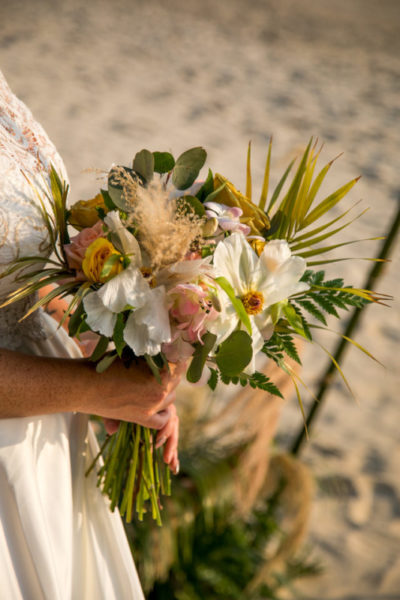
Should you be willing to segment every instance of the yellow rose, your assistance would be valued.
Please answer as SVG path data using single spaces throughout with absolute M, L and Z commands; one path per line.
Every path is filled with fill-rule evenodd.
M 266 242 L 262 240 L 258 239 L 251 239 L 253 240 L 249 240 L 249 242 L 251 246 L 258 256 L 260 256 L 266 244 Z
M 121 260 L 116 261 L 112 266 L 111 270 L 105 278 L 101 276 L 102 271 L 107 259 L 114 255 L 121 256 L 114 247 L 111 242 L 104 238 L 98 238 L 90 244 L 86 250 L 82 265 L 82 270 L 89 281 L 103 283 L 109 279 L 122 271 L 123 267 Z
M 99 219 L 98 213 L 95 207 L 103 209 L 106 214 L 108 210 L 105 204 L 101 192 L 93 198 L 88 200 L 82 200 L 75 203 L 70 209 L 69 223 L 74 227 L 79 230 L 84 228 L 93 226 Z
M 241 222 L 247 224 L 251 229 L 250 235 L 261 235 L 264 230 L 270 228 L 270 221 L 266 214 L 261 209 L 248 199 L 235 188 L 234 185 L 221 175 L 219 174 L 215 174 L 214 179 L 214 190 L 218 189 L 221 185 L 225 183 L 225 187 L 221 191 L 212 201 L 229 206 L 235 206 L 241 208 L 244 214 L 239 218 Z

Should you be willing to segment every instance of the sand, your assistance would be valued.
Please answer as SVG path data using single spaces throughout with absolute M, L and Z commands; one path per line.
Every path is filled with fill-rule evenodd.
M 220 1 L 202 0 L 83 2 L 77 0 L 1 1 L 0 6 L 0 66 L 15 92 L 25 100 L 55 142 L 67 165 L 74 199 L 88 197 L 97 186 L 94 175 L 81 172 L 86 167 L 108 169 L 112 162 L 128 162 L 141 147 L 157 150 L 171 149 L 175 155 L 193 145 L 204 145 L 209 152 L 209 164 L 244 188 L 246 142 L 253 141 L 254 186 L 259 190 L 268 137 L 274 134 L 274 181 L 294 153 L 303 147 L 312 134 L 325 143 L 323 157 L 327 160 L 344 151 L 332 170 L 328 191 L 355 176 L 362 175 L 347 205 L 360 199 L 372 209 L 343 235 L 343 239 L 368 238 L 386 234 L 400 201 L 399 159 L 400 91 L 400 3 L 396 0 L 332 0 L 328 3 L 309 0 Z M 333 384 L 303 457 L 315 474 L 318 486 L 310 528 L 309 544 L 327 568 L 320 578 L 302 583 L 301 598 L 339 599 L 400 598 L 400 374 L 398 353 L 400 337 L 399 301 L 390 308 L 368 307 L 356 337 L 385 365 L 385 369 L 351 348 L 342 364 L 360 403 L 356 404 L 338 378 Z M 379 284 L 379 290 L 399 298 L 399 242 Z M 302 423 L 294 400 L 288 401 L 282 416 L 278 438 L 285 445 Z M 324 355 L 315 347 L 305 352 L 303 378 L 313 386 L 326 363 Z M 349 283 L 362 284 L 371 263 L 359 260 L 330 268 L 343 275 Z M 363 257 L 375 255 L 380 242 L 364 242 L 343 251 L 341 255 Z M 319 338 L 332 347 L 335 337 Z

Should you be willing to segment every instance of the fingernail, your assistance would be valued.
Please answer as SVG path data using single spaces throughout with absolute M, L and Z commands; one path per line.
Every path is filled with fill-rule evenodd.
M 180 464 L 178 460 L 178 462 L 174 472 L 174 475 L 178 475 L 180 470 Z
M 155 447 L 156 449 L 160 448 L 166 441 L 168 439 L 164 436 L 163 436 L 158 440 L 157 441 Z

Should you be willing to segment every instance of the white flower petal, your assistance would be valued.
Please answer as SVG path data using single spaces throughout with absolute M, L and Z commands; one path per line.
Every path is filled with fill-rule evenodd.
M 145 354 L 154 355 L 161 351 L 161 343 L 168 343 L 171 339 L 171 334 L 169 318 L 167 307 L 165 289 L 162 287 L 158 287 L 150 291 L 146 304 L 141 308 L 132 312 L 127 321 L 124 331 L 124 338 L 127 344 L 132 348 L 136 355 L 141 356 Z
M 111 279 L 102 286 L 98 293 L 102 300 L 104 305 L 110 310 L 117 313 L 122 311 L 126 306 L 130 306 L 137 308 L 144 305 L 150 292 L 150 287 L 139 270 L 131 266 Z
M 290 259 L 291 255 L 291 251 L 288 243 L 284 240 L 272 240 L 266 244 L 260 256 L 260 260 L 264 263 L 268 271 L 273 272 L 277 270 L 286 260 Z
M 218 244 L 214 254 L 214 266 L 218 275 L 225 277 L 231 284 L 238 296 L 244 295 L 251 287 L 252 275 L 256 269 L 258 261 L 258 257 L 247 242 L 244 236 L 240 233 L 233 233 L 231 236 L 225 239 Z
M 105 306 L 100 297 L 98 292 L 93 292 L 86 295 L 83 301 L 84 307 L 87 314 L 87 322 L 91 329 L 105 336 L 110 337 L 112 336 L 117 318 L 116 315 Z

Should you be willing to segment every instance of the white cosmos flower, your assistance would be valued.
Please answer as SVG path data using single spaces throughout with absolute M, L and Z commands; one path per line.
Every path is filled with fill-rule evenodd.
M 124 338 L 126 342 L 138 356 L 145 354 L 155 355 L 160 351 L 162 343 L 170 341 L 171 336 L 165 290 L 164 285 L 152 289 L 138 268 L 132 265 L 105 283 L 99 290 L 89 293 L 84 299 L 84 307 L 87 314 L 88 325 L 94 330 L 107 337 L 112 337 L 118 314 L 129 307 L 131 311 L 124 330 Z
M 222 276 L 226 278 L 233 288 L 236 296 L 241 299 L 245 309 L 250 319 L 252 330 L 253 359 L 245 372 L 252 373 L 255 369 L 255 356 L 261 349 L 265 340 L 272 334 L 273 330 L 270 308 L 273 304 L 286 300 L 292 295 L 308 289 L 308 285 L 299 281 L 306 269 L 306 262 L 302 257 L 292 256 L 288 243 L 283 240 L 274 240 L 267 243 L 259 258 L 241 233 L 235 233 L 218 244 L 214 254 L 214 266 L 217 276 Z M 213 332 L 218 336 L 217 343 L 224 341 L 239 325 L 239 318 L 227 295 L 222 290 L 219 296 L 222 306 L 222 310 L 219 317 L 211 326 Z

